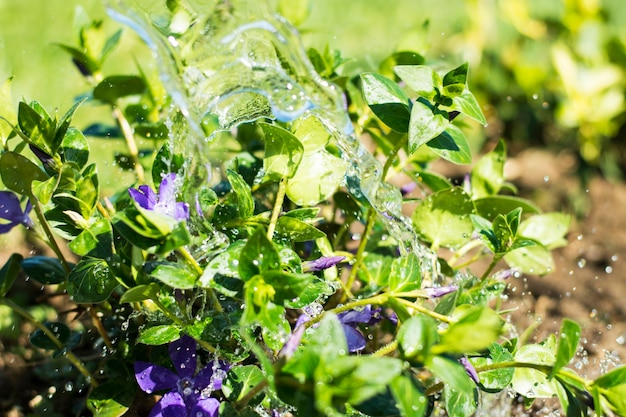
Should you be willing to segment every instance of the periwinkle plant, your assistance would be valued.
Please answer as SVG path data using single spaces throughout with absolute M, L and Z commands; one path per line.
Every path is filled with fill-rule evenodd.
M 21 102 L 16 114 L 5 113 L 0 171 L 5 190 L 0 195 L 4 232 L 21 223 L 38 233 L 56 255 L 26 258 L 14 253 L 0 271 L 0 301 L 34 324 L 31 344 L 68 359 L 89 389 L 85 405 L 94 415 L 121 416 L 137 405 L 142 395 L 152 397 L 151 416 L 188 415 L 192 416 L 305 415 L 427 416 L 442 408 L 451 416 L 469 416 L 476 412 L 482 393 L 512 390 L 531 403 L 535 398 L 557 396 L 568 416 L 626 413 L 626 367 L 617 368 L 591 381 L 566 366 L 576 353 L 581 327 L 566 318 L 559 334 L 534 345 L 509 336 L 498 302 L 511 271 L 545 273 L 553 269 L 551 250 L 564 244 L 570 218 L 562 213 L 542 213 L 532 202 L 508 194 L 504 174 L 506 151 L 504 141 L 476 161 L 463 186 L 455 185 L 429 168 L 439 157 L 456 164 L 469 164 L 473 158 L 460 124 L 470 120 L 485 124 L 485 117 L 469 88 L 467 63 L 446 71 L 435 71 L 416 53 L 386 76 L 376 73 L 338 75 L 340 61 L 335 55 L 310 50 L 310 66 L 342 87 L 354 133 L 374 139 L 376 157 L 385 161 L 377 177 L 358 177 L 371 183 L 358 185 L 346 171 L 362 161 L 352 160 L 332 140 L 319 108 L 308 107 L 289 118 L 266 112 L 273 106 L 253 95 L 239 96 L 233 105 L 241 110 L 262 106 L 261 117 L 221 132 L 207 115 L 203 127 L 212 138 L 209 175 L 200 186 L 190 170 L 197 156 L 167 137 L 180 134 L 176 121 L 164 120 L 171 98 L 157 98 L 158 81 L 145 75 L 104 77 L 101 63 L 120 39 L 119 33 L 98 43 L 88 39 L 104 35 L 91 29 L 80 38 L 83 43 L 104 45 L 102 50 L 66 46 L 79 70 L 94 85 L 90 100 L 110 104 L 119 135 L 129 148 L 128 168 L 137 172 L 137 184 L 121 184 L 116 195 L 101 195 L 97 170 L 85 134 L 70 124 L 77 104 L 58 121 L 36 102 Z M 40 322 L 13 299 L 12 286 L 23 273 L 68 295 L 69 299 L 90 313 L 89 331 L 97 332 L 109 355 L 75 356 L 73 349 L 98 350 L 72 322 Z M 429 257 L 408 249 L 389 226 L 394 214 L 375 207 L 357 187 L 382 188 L 382 181 L 403 172 L 425 193 L 407 220 L 418 240 L 412 247 L 428 247 Z M 171 18 L 160 30 L 182 42 L 181 26 L 193 27 L 193 8 L 167 1 Z M 156 141 L 150 166 L 157 193 L 148 182 L 135 143 L 135 134 Z M 278 56 L 277 47 L 260 36 L 254 38 L 257 46 Z M 237 28 L 239 36 L 250 28 L 266 30 L 268 26 L 258 23 Z M 297 187 L 308 187 L 306 196 L 317 195 L 320 201 L 306 202 Z M 472 265 L 484 257 L 491 261 L 482 272 Z M 293 70 L 282 60 L 283 67 L 269 68 L 278 73 Z M 234 10 L 220 8 L 220 19 Z M 23 210 L 18 195 L 32 207 Z M 329 185 L 328 178 L 347 178 Z M 245 7 L 246 3 L 232 2 L 231 7 Z M 363 230 L 355 243 L 355 229 Z M 91 125 L 89 132 L 103 131 Z

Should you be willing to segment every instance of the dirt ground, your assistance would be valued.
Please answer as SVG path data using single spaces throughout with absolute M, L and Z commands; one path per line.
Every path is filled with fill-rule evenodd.
M 555 252 L 556 271 L 544 277 L 528 276 L 511 278 L 507 306 L 512 308 L 511 321 L 523 329 L 536 322 L 537 327 L 532 337 L 539 341 L 559 329 L 562 318 L 567 317 L 577 321 L 583 328 L 581 348 L 572 365 L 584 376 L 592 378 L 618 364 L 620 359 L 626 362 L 626 281 L 621 270 L 626 261 L 626 184 L 611 184 L 602 178 L 595 178 L 587 184 L 581 184 L 574 158 L 568 154 L 555 155 L 542 150 L 530 149 L 518 154 L 507 162 L 507 176 L 520 190 L 521 194 L 532 199 L 545 211 L 563 211 L 572 213 L 572 227 L 568 237 L 569 245 Z M 22 357 L 5 351 L 0 338 L 0 415 L 17 417 L 28 414 L 27 408 L 18 409 L 11 404 L 20 398 L 23 402 L 29 392 L 34 396 L 33 384 L 37 379 L 31 363 L 26 363 Z M 0 259 L 3 263 L 14 247 L 0 247 Z M 22 346 L 28 346 L 28 339 L 19 339 Z M 35 288 L 31 281 L 25 288 Z M 24 255 L 28 257 L 28 249 L 23 249 Z M 75 391 L 72 395 L 85 395 Z M 546 415 L 539 412 L 530 415 Z

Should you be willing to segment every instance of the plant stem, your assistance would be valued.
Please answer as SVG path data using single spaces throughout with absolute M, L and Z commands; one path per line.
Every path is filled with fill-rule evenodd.
M 276 196 L 276 198 L 272 212 L 269 225 L 268 224 L 267 236 L 270 241 L 272 240 L 278 218 L 282 209 L 284 199 L 286 192 L 287 180 L 284 176 L 283 178 L 281 178 Z
M 92 321 L 98 332 L 102 338 L 107 348 L 111 351 L 113 350 L 113 345 L 106 330 L 97 314 L 97 312 L 92 306 L 89 311 Z
M 396 157 L 400 151 L 408 141 L 408 135 L 403 135 L 403 137 L 397 142 L 395 148 L 387 156 L 387 158 L 383 167 L 381 178 L 385 181 L 389 170 L 391 168 Z
M 184 247 L 181 247 L 176 250 L 195 271 L 198 275 L 198 277 L 202 276 L 203 272 L 204 272 L 198 263 Z M 223 311 L 222 307 L 218 299 L 213 290 L 211 288 L 207 289 L 208 293 L 212 300 L 214 309 L 219 312 Z
M 372 354 L 372 356 L 376 357 L 380 357 L 388 355 L 392 353 L 396 350 L 398 346 L 398 342 L 397 340 L 393 340 L 393 341 L 382 347 Z
M 114 105 L 112 108 L 113 115 L 119 125 L 126 143 L 130 156 L 131 156 L 138 181 L 142 183 L 145 181 L 145 174 L 142 166 L 139 160 L 139 152 L 134 137 L 133 131 L 128 121 L 119 107 Z
M 67 274 L 72 270 L 69 265 L 59 247 L 55 239 L 52 231 L 46 219 L 42 209 L 39 201 L 34 195 L 30 194 L 31 203 L 39 221 L 48 241 L 48 244 L 58 258 Z
M 361 240 L 355 256 L 355 262 L 352 266 L 350 274 L 345 286 L 346 290 L 344 295 L 344 299 L 351 296 L 351 288 L 356 278 L 358 271 L 362 264 L 363 260 L 363 255 L 365 251 L 372 228 L 375 221 L 376 216 L 376 212 L 371 206 L 368 210 L 366 221 L 365 228 L 361 236 Z
M 429 316 L 446 323 L 452 323 L 455 321 L 450 318 L 451 317 L 445 316 L 430 310 L 416 303 L 403 299 L 399 298 L 398 301 L 410 308 L 414 309 L 421 313 Z
M 5 304 L 18 314 L 30 322 L 47 336 L 60 350 L 66 348 L 63 344 L 50 329 L 33 317 L 30 313 L 20 306 L 9 299 L 5 298 L 0 299 L 0 304 Z M 94 387 L 98 385 L 96 381 L 92 378 L 91 374 L 79 358 L 74 353 L 69 350 L 62 352 L 67 358 L 77 369 Z
M 494 257 L 492 261 L 486 270 L 483 274 L 480 279 L 483 280 L 485 280 L 493 270 L 497 263 L 500 261 L 501 257 L 502 256 L 494 255 Z

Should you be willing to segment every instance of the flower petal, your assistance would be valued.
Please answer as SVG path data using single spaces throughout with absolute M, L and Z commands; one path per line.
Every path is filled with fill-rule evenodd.
M 329 257 L 321 257 L 312 261 L 308 261 L 303 263 L 303 268 L 305 272 L 315 272 L 327 269 L 343 261 L 347 257 L 343 256 L 333 256 Z
M 189 214 L 189 206 L 187 203 L 183 202 L 177 202 L 176 204 L 175 202 L 173 213 L 171 213 L 172 217 L 179 221 L 188 220 L 190 215 Z
M 169 353 L 176 370 L 181 378 L 192 378 L 195 373 L 197 366 L 196 341 L 188 335 L 183 335 L 183 336 L 169 345 Z
M 194 379 L 194 386 L 201 391 L 209 388 L 210 391 L 220 390 L 222 387 L 222 383 L 226 376 L 226 372 L 230 369 L 230 365 L 226 362 L 221 360 L 216 360 L 211 362 L 198 373 Z
M 343 324 L 342 326 L 344 330 L 346 336 L 348 347 L 349 352 L 354 352 L 359 351 L 365 348 L 366 344 L 366 340 L 364 336 L 360 332 L 360 331 L 355 328 L 348 325 Z
M 218 411 L 220 403 L 217 399 L 213 398 L 202 398 L 194 405 L 189 415 L 195 417 L 215 417 L 218 415 Z
M 176 191 L 175 187 L 176 175 L 175 173 L 169 173 L 163 177 L 162 181 L 161 181 L 158 193 L 158 198 L 159 202 L 167 206 L 176 204 Z
M 130 188 L 128 191 L 131 197 L 141 207 L 148 210 L 153 210 L 157 202 L 157 198 L 154 192 L 149 186 L 145 185 L 141 185 L 138 189 Z
M 175 373 L 168 369 L 148 362 L 137 361 L 134 364 L 135 377 L 140 388 L 146 393 L 151 394 L 157 391 L 167 389 L 172 389 L 176 387 L 179 378 Z
M 12 192 L 8 191 L 0 191 L 0 218 L 8 220 L 15 223 L 20 223 L 22 220 L 24 214 L 21 208 L 20 202 L 18 196 Z
M 187 416 L 187 409 L 184 401 L 182 397 L 179 393 L 174 391 L 166 393 L 152 409 L 148 417 L 176 417 Z
M 337 316 L 340 322 L 344 324 L 357 323 L 368 323 L 372 318 L 372 309 L 371 305 L 366 305 L 363 309 L 357 310 L 351 310 L 340 313 Z

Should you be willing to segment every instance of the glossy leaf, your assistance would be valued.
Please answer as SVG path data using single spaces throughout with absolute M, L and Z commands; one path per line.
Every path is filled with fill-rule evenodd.
M 441 89 L 442 85 L 442 81 L 439 75 L 428 66 L 416 65 L 401 65 L 395 67 L 394 71 L 398 77 L 402 80 L 414 91 L 419 95 L 431 99 L 435 94 L 435 88 Z
M 61 345 L 64 345 L 70 341 L 71 331 L 67 325 L 61 322 L 47 322 L 43 324 L 55 337 Z M 29 339 L 31 344 L 41 349 L 54 350 L 60 349 L 60 346 L 45 334 L 43 330 L 37 329 L 31 334 Z
M 512 267 L 524 273 L 527 273 L 541 275 L 554 271 L 554 261 L 550 251 L 541 245 L 533 245 L 535 246 L 524 247 L 516 249 L 508 253 L 504 257 L 505 261 Z
M 417 232 L 425 239 L 432 243 L 433 247 L 458 247 L 470 240 L 474 228 L 470 216 L 474 211 L 474 205 L 469 196 L 460 188 L 455 187 L 437 192 L 429 196 L 417 207 L 412 216 L 413 223 Z
M 80 256 L 90 255 L 96 257 L 105 259 L 110 258 L 113 252 L 113 231 L 110 222 L 106 219 L 100 218 L 83 231 L 73 240 L 68 244 L 69 248 L 76 254 Z
M 143 79 L 137 76 L 117 75 L 108 77 L 103 80 L 94 88 L 93 93 L 94 99 L 100 100 L 109 104 L 113 104 L 120 98 L 132 95 L 142 94 L 147 89 Z
M 68 277 L 68 285 L 67 290 L 73 302 L 78 303 L 97 303 L 102 302 L 108 299 L 112 292 L 118 285 L 118 283 L 111 269 L 103 259 L 87 257 L 82 259 L 70 273 Z
M 271 180 L 277 181 L 283 178 L 289 178 L 293 177 L 301 161 L 304 149 L 299 139 L 287 130 L 279 126 L 266 123 L 258 123 L 264 132 L 265 142 L 264 166 L 265 174 Z
M 89 155 L 89 145 L 84 135 L 80 130 L 73 128 L 69 128 L 60 145 L 60 152 L 63 162 L 72 162 L 82 169 L 88 161 Z
M 450 324 L 440 337 L 440 341 L 437 345 L 433 347 L 433 352 L 439 353 L 452 352 L 456 353 L 479 352 L 489 347 L 502 333 L 504 324 L 504 320 L 494 311 L 490 308 L 477 306 L 461 305 L 453 313 L 454 318 L 456 315 L 457 320 Z
M 560 328 L 555 361 L 552 370 L 549 375 L 549 378 L 553 378 L 558 373 L 560 369 L 567 365 L 573 358 L 577 351 L 579 340 L 580 340 L 581 330 L 579 325 L 573 321 L 568 319 L 564 319 Z
M 277 251 L 272 242 L 267 237 L 264 231 L 259 228 L 248 240 L 241 253 L 238 270 L 241 278 L 246 281 L 259 274 L 272 270 L 278 270 L 280 263 L 280 259 Z
M 307 152 L 305 144 L 305 153 L 295 175 L 288 181 L 286 193 L 290 200 L 296 204 L 302 206 L 309 206 L 314 205 L 330 197 L 335 192 L 342 182 L 347 168 L 346 162 L 342 159 L 330 153 L 324 149 L 317 151 Z
M 505 214 L 517 208 L 521 208 L 525 214 L 540 213 L 540 208 L 530 201 L 525 199 L 513 196 L 497 195 L 499 196 L 492 196 L 475 199 L 474 204 L 476 208 L 476 213 L 488 220 L 492 221 L 498 214 Z
M 506 148 L 504 140 L 500 140 L 494 149 L 481 157 L 472 170 L 471 182 L 472 198 L 475 199 L 492 196 L 498 194 L 504 182 L 504 166 L 506 159 Z
M 474 96 L 467 88 L 464 92 L 459 95 L 452 98 L 453 104 L 449 106 L 452 110 L 456 110 L 485 126 L 487 125 L 487 121 L 479 105 Z
M 279 218 L 276 225 L 276 233 L 294 242 L 302 242 L 314 240 L 319 238 L 326 237 L 325 233 L 313 226 L 305 222 L 290 216 L 285 215 L 280 217 Z
M 425 363 L 430 356 L 430 351 L 433 345 L 438 341 L 437 326 L 436 321 L 422 314 L 411 317 L 403 323 L 398 332 L 397 338 L 399 347 L 403 357 L 418 363 Z
M 514 374 L 511 385 L 514 390 L 524 396 L 530 398 L 548 398 L 554 396 L 558 389 L 558 382 L 555 380 L 549 380 L 547 374 L 537 370 L 529 368 L 515 368 Z M 538 344 L 529 344 L 519 348 L 514 357 L 515 361 L 535 364 L 552 366 L 555 361 L 555 355 L 553 350 L 549 346 Z
M 429 102 L 422 98 L 418 98 L 414 103 L 412 108 L 408 132 L 409 142 L 409 153 L 414 153 L 420 147 L 443 133 L 450 125 L 446 114 L 437 109 Z
M 229 371 L 223 384 L 222 391 L 229 401 L 237 401 L 241 399 L 259 384 L 263 381 L 265 377 L 262 371 L 256 366 L 252 365 L 236 366 Z
M 121 417 L 126 414 L 132 404 L 137 390 L 133 383 L 123 380 L 112 380 L 99 385 L 90 390 L 86 403 L 89 410 L 95 415 L 102 417 Z
M 434 153 L 447 160 L 456 164 L 471 164 L 471 152 L 468 141 L 462 131 L 457 127 L 453 125 L 449 125 L 446 130 L 433 139 L 428 142 L 427 145 Z
M 84 98 L 75 102 L 59 121 L 52 138 L 48 139 L 47 143 L 52 153 L 56 153 L 66 139 L 68 131 L 70 136 L 67 143 L 77 144 L 77 142 L 81 139 L 76 136 L 82 136 L 82 133 L 76 129 L 73 129 L 73 131 L 69 132 L 71 121 L 74 114 L 78 108 L 87 98 Z M 82 137 L 82 143 L 78 146 L 79 148 L 87 146 L 86 141 Z
M 31 194 L 32 185 L 33 181 L 47 181 L 48 175 L 28 159 L 20 154 L 13 152 L 5 152 L 0 157 L 0 174 L 3 184 L 9 189 L 18 193 L 27 195 Z
M 179 265 L 173 264 L 161 264 L 156 267 L 155 270 L 150 273 L 150 276 L 162 282 L 172 288 L 177 289 L 193 289 L 198 278 L 196 274 Z
M 25 259 L 21 262 L 22 268 L 27 276 L 45 285 L 58 284 L 65 282 L 67 274 L 59 259 L 43 256 L 34 256 Z
M 389 386 L 396 401 L 395 405 L 399 410 L 403 417 L 423 417 L 427 411 L 428 405 L 427 399 L 422 387 L 418 385 L 417 381 L 409 374 L 402 374 L 394 379 Z
M 407 255 L 394 259 L 389 276 L 389 288 L 390 292 L 409 291 L 420 289 L 422 281 L 421 272 L 421 262 L 415 253 L 412 252 Z
M 375 115 L 384 123 L 392 129 L 398 132 L 403 133 L 408 132 L 409 122 L 411 116 L 410 103 L 410 99 L 398 85 L 393 81 L 381 75 L 374 73 L 364 73 L 360 75 L 363 93 L 366 102 Z
M 608 401 L 610 409 L 619 415 L 626 415 L 626 366 L 622 366 L 612 370 L 601 376 L 594 381 L 592 386 L 597 389 L 597 392 Z
M 149 284 L 139 285 L 131 288 L 124 292 L 120 299 L 120 303 L 133 303 L 156 298 L 158 293 L 160 289 L 159 285 L 155 283 L 151 283 Z
M 250 186 L 245 181 L 241 175 L 235 171 L 229 169 L 226 173 L 229 183 L 231 184 L 232 190 L 235 194 L 237 198 L 237 209 L 240 218 L 245 219 L 253 215 L 254 213 L 254 201 L 252 197 Z
M 159 325 L 147 327 L 141 330 L 137 339 L 137 343 L 142 343 L 148 345 L 163 345 L 179 339 L 181 330 L 177 325 L 170 324 L 166 325 Z
M 449 97 L 454 97 L 461 94 L 464 90 L 467 82 L 468 67 L 468 63 L 464 63 L 458 67 L 448 72 L 443 76 L 442 83 L 444 88 L 443 93 Z
M 467 395 L 472 395 L 474 391 L 475 386 L 472 380 L 470 379 L 462 365 L 461 365 L 455 360 L 442 356 L 437 355 L 432 357 L 428 364 L 434 375 L 443 382 L 446 387 L 454 387 L 457 392 L 464 393 Z
M 7 260 L 0 271 L 0 297 L 4 297 L 10 289 L 21 270 L 20 264 L 23 260 L 23 256 L 17 253 L 13 253 Z
M 521 223 L 519 229 L 519 235 L 538 242 L 548 249 L 552 249 L 564 246 L 568 243 L 565 237 L 568 232 L 571 219 L 570 215 L 563 213 L 547 213 L 530 217 Z
M 480 382 L 483 388 L 491 392 L 504 390 L 511 382 L 514 372 L 514 367 L 509 368 L 503 368 L 480 372 L 478 374 Z M 494 364 L 513 361 L 513 355 L 501 345 L 497 343 L 494 343 L 489 346 L 489 354 L 488 358 L 478 357 L 470 360 L 476 369 L 488 364 Z

